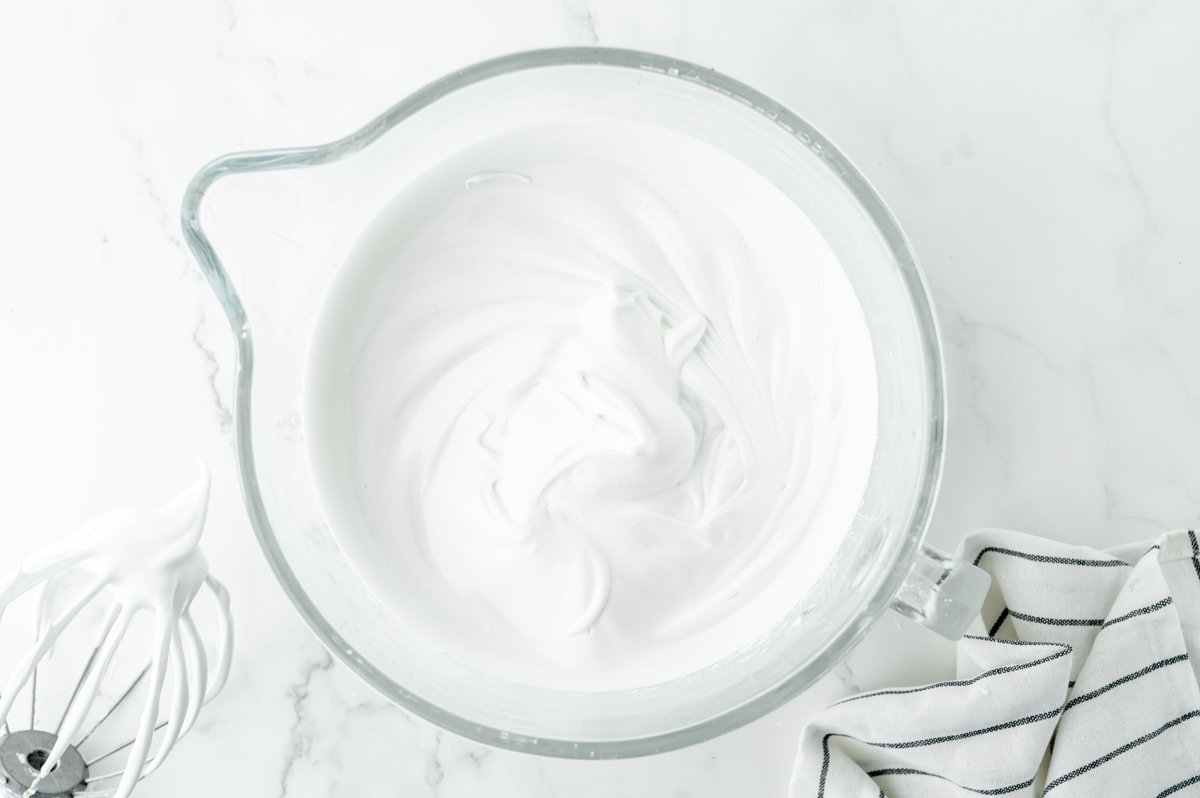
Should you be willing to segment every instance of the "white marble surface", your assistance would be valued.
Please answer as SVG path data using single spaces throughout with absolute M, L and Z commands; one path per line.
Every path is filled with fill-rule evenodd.
M 974 526 L 1002 525 L 1096 546 L 1145 537 L 1200 519 L 1200 174 L 1200 6 L 1189 2 L 963 3 L 561 0 L 446 0 L 436 3 L 77 2 L 0 4 L 0 544 L 6 564 L 102 510 L 161 502 L 188 483 L 197 454 L 210 463 L 216 480 L 205 549 L 233 591 L 240 643 L 231 682 L 163 769 L 141 785 L 141 796 L 666 796 L 783 795 L 798 732 L 810 714 L 846 691 L 931 680 L 952 671 L 952 646 L 891 615 L 846 662 L 799 700 L 744 729 L 687 750 L 630 762 L 557 762 L 492 750 L 454 737 L 383 702 L 326 654 L 302 625 L 269 574 L 246 520 L 234 474 L 229 406 L 232 346 L 225 320 L 182 242 L 176 219 L 182 188 L 209 158 L 236 149 L 311 144 L 341 135 L 422 84 L 469 62 L 529 47 L 593 43 L 656 50 L 714 67 L 778 97 L 831 136 L 874 182 L 910 234 L 933 288 L 945 339 L 951 410 L 946 477 L 930 534 L 946 548 Z

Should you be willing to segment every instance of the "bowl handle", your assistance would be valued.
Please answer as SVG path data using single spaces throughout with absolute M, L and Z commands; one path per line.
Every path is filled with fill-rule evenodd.
M 931 629 L 949 640 L 959 640 L 978 616 L 991 584 L 991 576 L 981 569 L 955 557 L 928 543 L 922 543 L 917 559 L 909 575 L 890 605 L 893 610 Z

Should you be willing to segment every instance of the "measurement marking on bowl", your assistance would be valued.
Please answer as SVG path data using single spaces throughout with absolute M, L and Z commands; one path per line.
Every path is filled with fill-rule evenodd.
M 528 176 L 516 173 L 502 172 L 497 171 L 493 172 L 482 172 L 472 176 L 466 180 L 465 184 L 468 189 L 475 185 L 486 181 L 505 178 L 514 179 L 527 184 L 532 181 Z

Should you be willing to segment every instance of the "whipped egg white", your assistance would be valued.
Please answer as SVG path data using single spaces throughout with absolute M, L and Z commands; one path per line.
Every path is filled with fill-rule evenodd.
M 755 170 L 703 142 L 654 125 L 608 121 L 554 123 L 515 129 L 434 164 L 379 213 L 337 272 L 318 319 L 306 375 L 304 420 L 318 494 L 339 545 L 385 606 L 428 643 L 486 672 L 528 684 L 568 690 L 625 690 L 676 679 L 734 654 L 778 623 L 807 594 L 850 528 L 862 498 L 875 447 L 878 401 L 870 335 L 852 287 L 832 251 L 804 212 Z

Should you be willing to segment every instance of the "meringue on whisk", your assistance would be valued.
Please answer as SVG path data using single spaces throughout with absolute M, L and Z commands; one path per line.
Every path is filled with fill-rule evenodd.
M 83 672 L 55 738 L 45 731 L 11 732 L 0 743 L 0 761 L 7 776 L 24 787 L 25 797 L 39 792 L 127 797 L 140 778 L 158 768 L 179 738 L 193 726 L 202 705 L 213 698 L 225 684 L 231 663 L 233 633 L 227 589 L 208 572 L 208 562 L 198 546 L 205 522 L 210 489 L 210 474 L 201 462 L 199 480 L 169 503 L 155 510 L 112 512 L 93 519 L 64 539 L 46 546 L 28 558 L 0 583 L 0 614 L 18 596 L 42 586 L 71 568 L 89 571 L 93 579 L 74 600 L 45 626 L 0 693 L 0 721 L 5 728 L 15 699 L 62 633 L 86 605 L 107 591 L 112 599 Z M 137 680 L 149 676 L 149 691 L 124 770 L 87 779 L 86 765 L 70 743 L 86 720 L 118 648 L 136 615 L 145 610 L 153 617 L 153 641 L 148 665 Z M 216 599 L 218 632 L 214 672 L 210 675 L 204 645 L 189 608 L 202 585 L 206 585 Z M 157 723 L 161 695 L 168 668 L 172 673 L 173 689 L 164 733 L 152 759 L 150 750 Z M 19 773 L 3 755 L 6 748 L 22 748 L 16 760 L 28 770 Z M 90 789 L 96 782 L 121 776 L 116 788 Z M 67 773 L 79 772 L 77 784 L 48 782 L 74 778 Z M 33 735 L 52 750 L 29 752 L 38 746 Z

